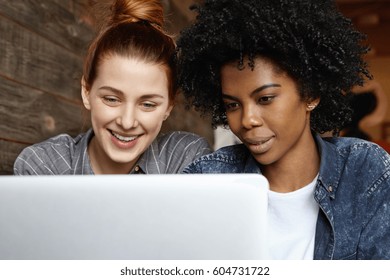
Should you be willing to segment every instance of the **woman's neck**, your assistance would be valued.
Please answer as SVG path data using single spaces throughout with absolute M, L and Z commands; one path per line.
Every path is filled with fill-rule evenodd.
M 268 180 L 270 184 L 270 188 L 272 191 L 285 193 L 294 191 L 303 187 L 312 182 L 319 172 L 320 164 L 320 155 L 315 141 L 313 137 L 310 137 L 310 139 L 299 144 L 299 147 L 295 147 L 288 152 L 282 159 L 272 164 L 266 166 L 262 166 L 262 173 Z
M 136 164 L 132 163 L 120 163 L 116 162 L 109 158 L 105 152 L 101 149 L 96 140 L 94 136 L 89 143 L 88 148 L 88 154 L 90 161 L 91 166 L 94 174 L 128 174 L 134 166 Z

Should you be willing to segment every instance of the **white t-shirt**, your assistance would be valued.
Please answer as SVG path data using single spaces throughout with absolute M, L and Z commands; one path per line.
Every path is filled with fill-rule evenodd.
M 319 207 L 314 198 L 314 191 L 318 174 L 315 179 L 308 185 L 295 191 L 288 193 L 280 193 L 269 191 L 268 220 L 268 241 L 269 259 L 294 260 L 313 259 L 314 253 L 314 245 L 316 225 L 319 209 Z

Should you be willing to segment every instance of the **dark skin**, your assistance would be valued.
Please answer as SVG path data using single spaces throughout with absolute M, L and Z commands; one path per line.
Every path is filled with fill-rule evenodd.
M 302 100 L 297 89 L 296 81 L 283 72 L 277 71 L 270 61 L 258 57 L 255 61 L 255 68 L 246 67 L 241 70 L 237 68 L 237 63 L 230 63 L 223 66 L 221 72 L 222 97 L 226 108 L 227 118 L 231 130 L 248 148 L 261 167 L 262 172 L 269 181 L 271 190 L 284 193 L 294 191 L 307 185 L 315 178 L 319 171 L 320 157 L 310 127 L 310 114 L 320 100 L 310 102 Z

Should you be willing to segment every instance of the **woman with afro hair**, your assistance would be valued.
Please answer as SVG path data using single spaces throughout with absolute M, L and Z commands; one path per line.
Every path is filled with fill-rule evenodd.
M 364 38 L 337 9 L 335 3 L 329 0 L 314 1 L 308 0 L 205 0 L 203 5 L 197 7 L 198 13 L 196 21 L 182 32 L 177 44 L 178 82 L 190 104 L 205 114 L 211 114 L 214 126 L 226 124 L 243 143 L 225 147 L 196 160 L 185 169 L 184 173 L 261 173 L 268 179 L 270 187 L 268 211 L 268 250 L 270 259 L 390 259 L 390 158 L 388 153 L 374 143 L 353 138 L 336 137 L 350 119 L 351 113 L 348 103 L 351 88 L 356 85 L 363 85 L 365 79 L 372 78 L 362 57 L 369 49 L 360 43 Z

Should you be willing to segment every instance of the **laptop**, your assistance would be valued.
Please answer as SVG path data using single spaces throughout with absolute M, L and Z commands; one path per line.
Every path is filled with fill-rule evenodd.
M 0 259 L 17 260 L 202 260 L 241 260 L 266 259 L 266 238 L 268 183 L 264 176 L 257 174 L 181 174 L 177 175 L 104 175 L 90 176 L 86 175 L 66 176 L 0 176 Z

